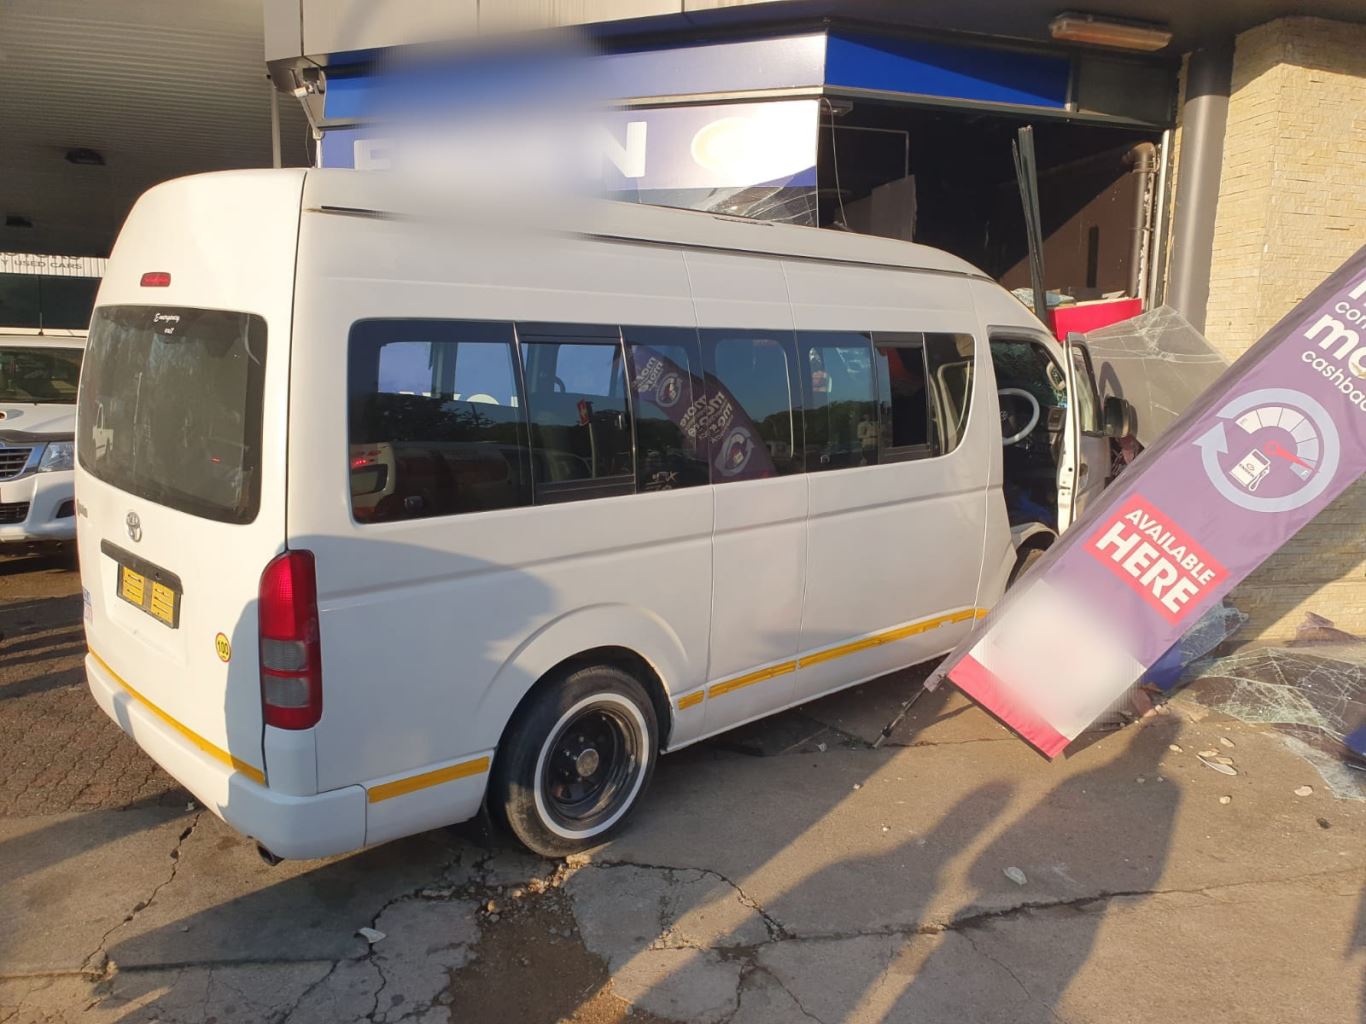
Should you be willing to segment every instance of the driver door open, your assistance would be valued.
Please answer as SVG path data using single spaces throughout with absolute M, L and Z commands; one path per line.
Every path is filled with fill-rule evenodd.
M 1065 423 L 1058 469 L 1058 531 L 1063 532 L 1083 514 L 1090 500 L 1105 487 L 1110 465 L 1110 440 L 1103 429 L 1101 404 L 1090 354 L 1080 334 L 1069 334 L 1063 346 L 1063 359 L 1067 398 Z

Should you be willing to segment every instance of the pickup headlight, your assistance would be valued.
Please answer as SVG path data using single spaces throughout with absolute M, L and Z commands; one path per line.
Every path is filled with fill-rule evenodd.
M 41 458 L 38 472 L 67 471 L 74 469 L 74 442 L 53 442 L 48 444 Z

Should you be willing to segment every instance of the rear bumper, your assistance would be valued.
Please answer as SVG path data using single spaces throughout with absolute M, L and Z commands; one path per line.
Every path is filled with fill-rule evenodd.
M 236 770 L 226 762 L 228 755 L 220 750 L 217 758 L 168 725 L 157 712 L 126 689 L 91 655 L 85 657 L 88 685 L 99 706 L 162 767 L 189 790 L 202 803 L 238 831 L 254 839 L 280 857 L 302 860 L 357 850 L 366 842 L 366 789 L 357 785 L 309 796 L 292 796 L 271 790 L 247 775 L 257 769 Z M 252 759 L 259 760 L 259 750 Z
M 19 479 L 0 482 L 0 544 L 7 543 L 70 541 L 75 539 L 76 519 L 74 512 L 74 472 L 62 471 L 51 473 L 34 473 Z M 58 517 L 63 505 L 69 502 L 70 514 Z

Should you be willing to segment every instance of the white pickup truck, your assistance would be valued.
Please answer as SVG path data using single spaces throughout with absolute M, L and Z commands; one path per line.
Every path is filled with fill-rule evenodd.
M 84 331 L 40 332 L 0 329 L 0 550 L 7 545 L 73 541 L 75 537 L 74 434 L 78 382 L 86 340 Z

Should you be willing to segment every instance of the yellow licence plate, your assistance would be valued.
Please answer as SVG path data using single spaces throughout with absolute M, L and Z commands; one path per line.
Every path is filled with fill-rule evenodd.
M 118 596 L 143 610 L 162 623 L 175 629 L 178 625 L 178 610 L 179 594 L 169 586 L 154 580 L 122 564 L 119 568 Z

